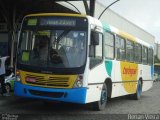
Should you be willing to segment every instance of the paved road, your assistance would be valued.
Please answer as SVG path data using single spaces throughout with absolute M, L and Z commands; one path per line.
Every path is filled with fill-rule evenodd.
M 84 118 L 85 116 L 87 120 L 91 120 L 89 119 L 92 118 L 92 120 L 97 119 L 102 119 L 106 118 L 106 113 L 107 115 L 107 119 L 109 116 L 110 120 L 113 117 L 118 120 L 121 118 L 127 119 L 128 117 L 127 113 L 128 114 L 159 114 L 159 116 L 156 116 L 156 120 L 159 117 L 160 120 L 160 82 L 155 82 L 153 88 L 148 91 L 143 93 L 141 99 L 137 101 L 136 100 L 132 100 L 125 97 L 123 97 L 115 98 L 108 102 L 107 108 L 103 111 L 93 111 L 91 105 L 83 105 L 71 104 L 63 103 L 53 102 L 49 104 L 44 104 L 44 102 L 40 100 L 21 98 L 13 96 L 13 95 L 9 97 L 0 97 L 0 113 L 4 116 L 17 117 L 13 115 L 15 115 L 22 114 L 18 117 L 22 119 L 30 117 L 34 119 L 51 119 L 55 118 L 60 120 L 61 119 L 65 120 L 70 119 L 74 116 L 76 118 L 72 118 L 75 120 L 76 119 L 80 119 L 84 120 L 83 116 Z M 122 115 L 117 115 L 119 114 L 124 114 Z

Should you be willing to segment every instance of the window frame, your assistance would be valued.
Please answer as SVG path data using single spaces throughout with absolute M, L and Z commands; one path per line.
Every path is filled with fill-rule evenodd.
M 116 60 L 121 61 L 126 61 L 126 40 L 125 38 L 117 34 L 115 36 L 115 56 Z M 120 37 L 122 41 L 123 38 L 124 42 L 124 49 L 121 50 L 124 50 L 125 58 L 123 59 L 121 59 L 117 58 L 116 50 L 117 46 L 116 48 L 116 44 L 117 36 L 119 39 Z
M 136 45 L 140 46 L 141 50 L 140 52 L 141 56 L 140 57 L 140 61 L 138 60 L 137 62 L 134 58 L 135 63 L 142 64 L 142 45 L 136 42 L 135 41 L 134 46 L 136 48 Z M 136 50 L 135 52 L 136 49 L 135 48 L 134 50 L 134 57 L 136 53 Z
M 131 39 L 126 39 L 126 57 L 126 61 L 131 62 L 135 62 L 135 54 L 134 53 L 135 49 L 135 45 L 134 41 L 130 40 Z M 130 45 L 128 44 L 127 43 L 128 42 L 132 43 L 130 44 L 133 48 L 132 50 L 133 50 L 132 54 L 133 56 L 133 60 L 131 60 L 129 59 L 131 58 L 127 59 L 128 58 L 127 55 L 128 48 L 127 50 L 127 45 Z M 131 52 L 130 50 L 129 52 Z
M 143 45 L 142 46 L 142 64 L 147 65 L 148 63 L 148 47 L 147 47 Z M 144 56 L 143 51 L 143 49 L 147 49 L 147 53 L 146 54 L 147 56 L 146 57 L 147 59 L 146 64 L 143 59 L 144 58 L 143 54 Z
M 154 52 L 152 48 L 148 48 L 148 57 L 147 55 L 148 59 L 148 63 L 149 65 L 153 65 L 154 60 L 153 62 L 153 60 Z M 149 51 L 151 51 L 152 55 L 151 56 L 149 55 Z M 149 58 L 150 56 L 152 58 Z M 151 60 L 151 61 L 150 62 L 150 60 Z
M 98 58 L 96 58 L 96 47 L 97 45 L 92 45 L 90 40 L 90 42 L 89 48 L 93 47 L 93 51 L 94 51 L 94 56 L 90 57 L 90 60 L 89 59 L 90 63 L 89 63 L 89 68 L 90 68 L 90 70 L 103 63 L 103 60 L 104 60 L 104 33 L 98 31 L 94 31 L 102 35 L 102 45 L 101 46 L 102 46 L 102 56 L 100 60 L 100 62 L 98 62 L 98 63 L 94 64 L 92 66 L 91 61 L 98 59 Z M 93 30 L 91 30 L 92 32 Z M 92 37 L 90 36 L 90 38 Z M 90 39 L 91 40 L 91 39 Z M 99 42 L 100 43 L 100 42 Z M 91 49 L 90 50 L 91 50 Z
M 104 46 L 103 44 L 104 51 L 104 55 L 103 55 L 105 59 L 107 59 L 114 60 L 115 58 L 115 34 L 113 32 L 106 30 L 104 30 L 104 35 L 103 42 Z M 106 57 L 105 54 L 106 50 L 105 52 L 105 46 L 113 47 L 113 58 L 109 57 Z M 105 35 L 108 34 L 113 35 L 113 46 L 106 44 L 105 43 L 105 38 L 106 40 Z

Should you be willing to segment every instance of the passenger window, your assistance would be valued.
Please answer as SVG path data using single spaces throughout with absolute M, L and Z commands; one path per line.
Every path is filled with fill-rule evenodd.
M 148 49 L 148 63 L 151 65 L 153 65 L 153 51 L 150 47 L 150 49 Z
M 126 60 L 133 62 L 134 60 L 134 42 L 127 40 L 126 41 Z
M 135 44 L 135 51 L 134 49 L 135 53 L 135 62 L 140 63 L 142 62 L 142 46 L 140 44 L 136 43 Z
M 148 56 L 148 51 L 147 47 L 143 46 L 142 51 L 142 61 L 145 65 L 146 64 L 148 63 L 148 59 L 147 54 Z
M 125 40 L 122 38 L 118 36 L 116 36 L 115 46 L 115 50 L 116 58 L 119 60 L 125 60 L 126 57 L 125 52 Z
M 105 32 L 104 41 L 104 55 L 105 57 L 110 59 L 114 59 L 114 35 L 108 32 Z

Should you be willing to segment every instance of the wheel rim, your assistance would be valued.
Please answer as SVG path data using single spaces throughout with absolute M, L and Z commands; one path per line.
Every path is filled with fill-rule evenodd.
M 106 88 L 103 88 L 101 94 L 101 104 L 103 104 L 107 102 L 107 95 Z

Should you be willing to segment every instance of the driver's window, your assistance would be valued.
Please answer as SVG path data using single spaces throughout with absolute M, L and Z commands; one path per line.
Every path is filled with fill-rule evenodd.
M 90 45 L 90 49 L 91 47 L 90 52 L 91 52 L 94 54 L 91 58 L 90 56 L 90 69 L 91 69 L 102 62 L 103 58 L 103 51 L 102 53 L 103 49 L 103 34 L 101 33 L 99 33 L 99 45 Z

